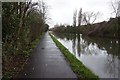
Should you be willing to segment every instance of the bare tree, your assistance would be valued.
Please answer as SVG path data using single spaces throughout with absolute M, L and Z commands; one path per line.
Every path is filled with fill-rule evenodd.
M 114 15 L 115 13 L 115 18 L 116 18 L 114 22 L 115 26 L 114 28 L 115 30 L 114 36 L 120 37 L 120 31 L 119 33 L 120 29 L 119 25 L 120 21 L 119 18 L 116 17 L 120 17 L 120 0 L 117 1 L 113 3 L 114 2 L 111 2 L 113 10 Z
M 117 17 L 120 17 L 120 0 L 118 3 L 117 15 Z
M 120 15 L 120 0 L 118 1 L 114 2 L 116 3 L 111 2 L 112 8 L 113 8 L 113 12 L 115 15 L 115 17 L 119 17 Z
M 29 9 L 29 6 L 31 4 L 31 0 L 29 0 L 30 1 L 26 0 L 26 2 L 20 2 L 18 6 L 19 6 L 19 15 L 20 15 L 20 21 L 19 21 L 19 25 L 18 26 L 19 26 L 17 33 L 19 35 L 23 25 L 23 26 L 24 20 L 26 16 L 25 15 L 26 15 L 27 11 Z M 28 2 L 27 2 L 28 1 Z
M 76 9 L 73 15 L 73 27 L 76 27 L 76 23 L 77 17 L 77 11 Z
M 93 12 L 84 12 L 83 15 L 83 23 L 87 25 L 87 24 L 91 24 L 95 22 L 100 13 L 100 12 L 95 13 Z
M 39 10 L 34 6 L 38 5 L 38 3 L 34 2 L 36 3 L 32 3 L 30 4 L 28 9 L 26 13 L 26 16 L 28 16 L 31 12 Z
M 46 22 L 47 18 L 47 13 L 48 9 L 47 11 L 48 7 L 45 2 L 39 0 L 38 3 L 39 11 L 42 15 L 42 19 L 44 20 L 44 24 Z
M 80 8 L 78 15 L 78 26 L 81 26 L 82 16 L 82 8 Z

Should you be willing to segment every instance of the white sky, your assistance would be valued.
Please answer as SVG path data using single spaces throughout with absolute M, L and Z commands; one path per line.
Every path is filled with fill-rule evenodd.
M 51 19 L 48 24 L 51 26 L 49 27 L 52 27 L 56 24 L 68 24 L 72 25 L 73 21 L 73 13 L 75 9 L 80 10 L 78 9 L 83 8 L 83 12 L 87 11 L 91 11 L 98 12 L 98 11 L 102 13 L 101 14 L 98 18 L 99 18 L 97 21 L 97 22 L 107 20 L 111 17 L 112 9 L 110 5 L 111 0 L 42 0 L 48 5 L 49 9 L 48 7 L 49 12 L 47 13 L 50 15 L 48 15 Z

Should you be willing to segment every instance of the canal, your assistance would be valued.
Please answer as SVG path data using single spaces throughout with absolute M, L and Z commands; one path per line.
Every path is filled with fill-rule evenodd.
M 81 34 L 74 34 L 60 33 L 62 34 L 58 33 L 53 33 L 53 34 L 67 49 L 79 60 L 88 68 L 101 78 L 118 78 L 119 71 L 120 69 L 118 63 L 119 59 L 120 60 L 118 51 L 119 47 L 119 41 L 116 39 L 101 38 L 97 38 L 84 36 Z

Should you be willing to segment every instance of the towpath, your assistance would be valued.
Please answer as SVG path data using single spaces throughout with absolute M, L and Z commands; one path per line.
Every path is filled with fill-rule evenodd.
M 24 68 L 21 72 L 18 77 L 21 78 L 77 78 L 73 71 L 71 69 L 69 65 L 66 61 L 63 55 L 55 44 L 52 39 L 47 32 L 42 39 L 41 38 L 40 42 L 34 50 L 32 54 Z

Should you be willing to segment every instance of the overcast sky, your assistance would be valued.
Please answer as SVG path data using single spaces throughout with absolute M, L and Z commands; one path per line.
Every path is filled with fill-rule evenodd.
M 101 14 L 98 18 L 100 18 L 96 21 L 100 21 L 107 20 L 110 18 L 112 11 L 111 6 L 110 8 L 110 4 L 111 0 L 42 0 L 48 5 L 49 9 L 48 7 L 49 18 L 50 16 L 51 20 L 49 20 L 49 23 L 50 27 L 53 27 L 53 25 L 58 24 L 68 24 L 72 25 L 73 21 L 73 13 L 75 9 L 80 10 L 78 9 L 83 8 L 83 12 L 87 11 L 91 11 L 98 12 L 98 11 L 102 13 Z

